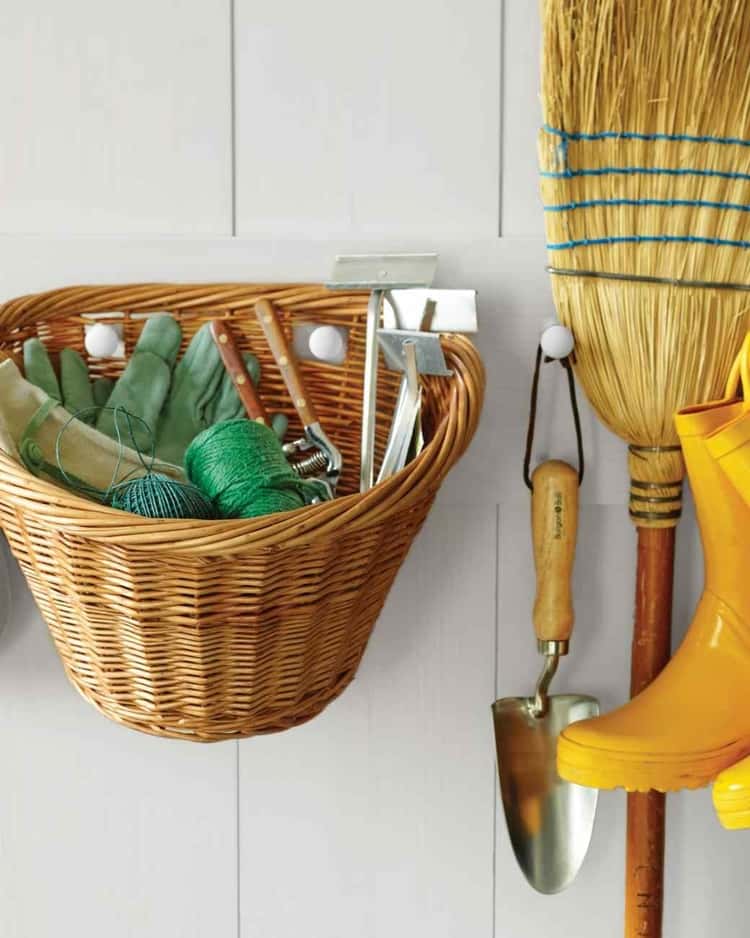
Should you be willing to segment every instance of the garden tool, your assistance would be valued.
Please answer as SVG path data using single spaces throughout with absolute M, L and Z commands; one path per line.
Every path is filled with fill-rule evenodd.
M 549 696 L 549 687 L 562 655 L 567 654 L 574 621 L 571 586 L 577 527 L 579 473 L 565 462 L 555 460 L 542 463 L 532 474 L 532 529 L 537 588 L 533 614 L 534 630 L 545 662 L 533 696 L 499 699 L 492 705 L 501 793 L 508 830 L 516 858 L 529 883 L 541 893 L 557 893 L 571 884 L 584 859 L 591 839 L 598 792 L 561 781 L 555 769 L 555 752 L 559 733 L 575 721 L 591 717 L 599 712 L 598 700 L 587 695 L 567 694 Z
M 425 374 L 449 377 L 453 374 L 447 367 L 438 335 L 426 332 L 391 329 L 380 329 L 378 338 L 386 365 L 393 370 L 404 371 L 388 441 L 377 479 L 378 483 L 396 473 L 406 465 L 415 436 L 421 439 L 420 417 L 421 403 L 421 392 L 418 375 Z
M 275 307 L 269 300 L 261 299 L 255 305 L 256 314 L 263 330 L 270 349 L 280 370 L 304 429 L 305 438 L 286 445 L 284 449 L 286 455 L 313 450 L 317 450 L 291 466 L 302 477 L 319 476 L 327 482 L 333 495 L 342 472 L 342 456 L 320 425 L 311 397 L 308 392 L 301 371 L 285 334 Z
M 393 289 L 388 292 L 383 309 L 383 324 L 388 327 L 443 333 L 475 334 L 478 330 L 477 291 L 469 289 L 457 289 L 414 288 L 410 289 Z M 429 314 L 425 317 L 426 309 Z
M 231 330 L 224 320 L 215 320 L 210 323 L 211 332 L 226 370 L 230 376 L 249 419 L 259 422 L 267 426 L 270 422 L 265 408 L 256 391 L 253 383 L 250 379 L 244 362 L 242 358 Z
M 365 344 L 360 471 L 360 491 L 364 492 L 372 487 L 374 475 L 374 452 L 377 382 L 378 331 L 384 299 L 394 288 L 428 287 L 434 278 L 437 262 L 437 254 L 393 254 L 389 255 L 345 255 L 337 256 L 331 281 L 326 285 L 332 289 L 368 289 L 372 291 L 368 305 Z
M 682 409 L 675 420 L 692 489 L 704 553 L 705 587 L 690 627 L 679 649 L 660 675 L 629 703 L 607 715 L 568 728 L 562 736 L 557 756 L 560 774 L 571 781 L 603 788 L 621 786 L 634 792 L 655 789 L 663 792 L 706 785 L 723 770 L 750 754 L 750 592 L 747 588 L 747 570 L 750 559 L 750 462 L 740 460 L 750 436 L 750 405 L 736 398 L 738 377 L 743 373 L 749 387 L 748 341 L 741 351 L 740 367 L 733 369 L 724 400 Z M 720 798 L 727 789 L 719 787 Z
M 254 383 L 228 323 L 224 320 L 213 320 L 210 325 L 212 334 L 226 371 L 230 376 L 235 389 L 249 419 L 253 420 L 272 427 L 279 441 L 283 439 L 289 422 L 284 414 L 276 413 L 269 418 L 264 405 L 258 394 Z

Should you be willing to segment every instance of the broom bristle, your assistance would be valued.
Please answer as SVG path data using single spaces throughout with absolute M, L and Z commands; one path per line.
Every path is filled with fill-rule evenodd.
M 750 322 L 750 294 L 740 290 L 592 278 L 589 274 L 750 285 L 750 3 L 736 0 L 545 0 L 542 90 L 545 126 L 539 135 L 543 193 L 550 267 L 581 272 L 579 276 L 552 274 L 553 291 L 560 318 L 573 329 L 576 339 L 577 373 L 595 410 L 614 432 L 641 449 L 631 453 L 631 511 L 638 524 L 662 526 L 676 523 L 680 507 L 678 483 L 684 472 L 678 450 L 672 414 L 682 406 L 720 397 L 724 382 Z

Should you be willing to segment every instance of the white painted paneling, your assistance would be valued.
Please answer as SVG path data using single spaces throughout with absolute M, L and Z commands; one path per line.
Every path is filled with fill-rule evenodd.
M 241 742 L 241 842 L 242 936 L 272 938 L 372 938 L 490 936 L 492 928 L 492 885 L 494 756 L 489 706 L 493 697 L 496 527 L 493 507 L 437 505 L 402 568 L 353 686 L 318 719 L 285 735 Z
M 539 4 L 523 0 L 504 0 L 503 83 L 502 181 L 501 186 L 502 205 L 501 230 L 505 237 L 532 237 L 544 244 L 544 222 L 539 193 L 537 147 L 537 137 L 542 118 L 539 88 L 541 37 Z
M 0 638 L 0 747 L 3 751 L 0 808 L 0 933 L 4 938 L 57 938 L 62 935 L 116 938 L 233 938 L 236 934 L 236 745 L 205 747 L 153 738 L 119 727 L 101 716 L 78 696 L 66 680 L 48 634 L 14 563 L 13 612 L 10 626 Z
M 747 919 L 747 889 L 748 849 L 750 845 L 750 831 L 726 831 L 720 826 L 712 805 L 709 789 L 695 792 L 683 792 L 669 796 L 667 813 L 668 835 L 666 855 L 664 938 L 689 938 L 713 935 L 723 938 L 745 938 L 748 932 Z
M 99 0 L 26 0 L 4 3 L 0 12 L 0 126 L 0 231 L 16 233 L 219 234 L 231 232 L 231 130 L 229 1 L 206 3 L 199 0 L 129 0 L 125 3 L 103 3 Z
M 493 236 L 498 232 L 500 99 L 499 89 L 500 4 L 495 0 L 477 0 L 473 3 L 387 0 L 368 8 L 342 0 L 302 3 L 291 0 L 262 4 L 249 0 L 237 0 L 236 21 L 238 233 L 271 236 L 295 234 L 316 239 L 357 235 L 388 236 L 392 251 L 402 237 Z

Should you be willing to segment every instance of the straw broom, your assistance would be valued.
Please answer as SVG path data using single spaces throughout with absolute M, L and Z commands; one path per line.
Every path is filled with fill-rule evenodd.
M 669 655 L 675 524 L 680 516 L 684 468 L 673 423 L 673 411 L 688 404 L 718 398 L 750 320 L 750 110 L 750 3 L 738 0 L 543 0 L 544 47 L 542 89 L 545 127 L 540 134 L 542 187 L 553 292 L 560 319 L 573 330 L 576 341 L 577 375 L 601 420 L 629 444 L 630 514 L 638 529 L 636 616 L 632 651 L 631 694 L 639 692 L 665 664 Z M 664 835 L 664 795 L 629 794 L 625 928 L 627 938 L 657 938 L 661 933 Z

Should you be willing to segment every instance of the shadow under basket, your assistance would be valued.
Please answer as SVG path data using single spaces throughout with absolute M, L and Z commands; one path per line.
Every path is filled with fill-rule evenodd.
M 69 679 L 85 698 L 112 720 L 142 732 L 197 741 L 214 741 L 285 730 L 313 718 L 343 691 L 355 674 L 391 584 L 445 476 L 469 444 L 479 419 L 484 387 L 483 367 L 474 346 L 462 336 L 443 336 L 442 343 L 453 378 L 424 378 L 426 448 L 403 471 L 364 494 L 358 493 L 361 402 L 367 293 L 329 291 L 318 285 L 228 284 L 194 285 L 146 284 L 141 285 L 72 287 L 19 298 L 0 305 L 0 354 L 19 360 L 24 340 L 37 335 L 53 354 L 68 346 L 85 355 L 85 326 L 100 318 L 123 327 L 126 357 L 132 350 L 148 313 L 168 311 L 181 322 L 184 348 L 201 324 L 218 317 L 229 320 L 242 348 L 255 352 L 263 368 L 259 390 L 269 411 L 284 411 L 290 418 L 289 440 L 302 430 L 253 312 L 260 297 L 273 299 L 288 333 L 298 323 L 329 324 L 348 328 L 348 356 L 342 365 L 305 362 L 301 365 L 324 428 L 343 453 L 345 468 L 336 501 L 250 520 L 157 521 L 101 506 L 35 477 L 8 455 L 0 453 L 0 522 L 51 633 Z M 379 368 L 376 447 L 378 461 L 384 450 L 401 376 Z M 87 359 L 92 375 L 119 375 L 125 359 Z

